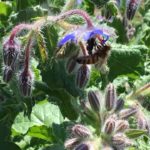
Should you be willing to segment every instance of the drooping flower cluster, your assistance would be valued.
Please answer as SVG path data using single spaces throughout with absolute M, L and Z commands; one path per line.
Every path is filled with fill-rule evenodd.
M 14 39 L 9 39 L 8 41 L 8 39 L 4 41 L 3 46 L 3 50 L 4 66 L 4 73 L 3 78 L 5 82 L 9 82 L 10 81 L 15 70 L 15 67 L 18 55 L 20 51 L 20 46 L 21 48 L 20 42 L 16 39 L 12 40 Z
M 76 48 L 76 52 L 70 54 L 66 67 L 68 73 L 72 73 L 76 68 L 77 67 L 76 83 L 79 88 L 83 88 L 87 84 L 88 80 L 90 77 L 90 66 L 88 65 L 94 65 L 100 67 L 98 68 L 102 67 L 102 65 L 106 64 L 108 56 L 109 56 L 110 48 L 110 47 L 107 42 L 110 36 L 109 33 L 106 33 L 105 30 L 97 28 L 92 26 L 91 28 L 91 25 L 88 29 L 87 27 L 78 28 L 74 31 L 73 32 L 68 34 L 63 38 L 59 41 L 58 45 L 58 49 L 57 56 L 59 56 L 62 49 L 65 49 L 69 45 L 74 45 L 78 48 Z M 72 48 L 71 46 L 69 47 Z
M 106 31 L 105 29 L 100 29 L 96 27 L 94 27 L 92 22 L 88 14 L 84 11 L 77 9 L 74 10 L 71 10 L 61 14 L 57 16 L 48 16 L 46 20 L 42 18 L 38 20 L 31 24 L 20 24 L 14 27 L 11 32 L 10 37 L 4 42 L 3 47 L 4 65 L 5 63 L 4 74 L 4 81 L 8 82 L 9 81 L 10 81 L 12 77 L 15 70 L 17 60 L 20 53 L 21 44 L 17 38 L 18 33 L 19 33 L 24 29 L 30 30 L 29 31 L 27 36 L 27 43 L 25 49 L 25 55 L 23 69 L 20 74 L 19 77 L 19 86 L 21 90 L 22 95 L 25 96 L 30 96 L 31 92 L 33 79 L 32 72 L 29 67 L 30 57 L 30 51 L 32 47 L 33 36 L 38 34 L 39 33 L 41 28 L 46 24 L 47 26 L 47 21 L 52 21 L 53 23 L 57 23 L 58 21 L 66 18 L 72 15 L 76 14 L 82 16 L 85 21 L 87 25 L 88 26 L 79 27 L 78 25 L 77 29 L 73 32 L 66 35 L 58 44 L 58 48 L 60 49 L 65 45 L 69 43 L 73 43 L 75 45 L 79 45 L 81 49 L 83 54 L 82 55 L 84 56 L 78 57 L 80 55 L 76 53 L 75 56 L 71 56 L 70 62 L 67 64 L 68 72 L 72 72 L 77 63 L 82 65 L 80 66 L 78 70 L 76 80 L 77 85 L 79 88 L 83 88 L 86 84 L 88 81 L 90 77 L 90 69 L 88 65 L 86 64 L 100 64 L 100 66 L 106 62 L 110 48 L 110 46 L 106 44 L 110 36 L 109 35 Z
M 14 36 L 12 35 L 15 33 L 12 33 L 10 37 L 5 41 L 4 40 L 3 46 L 3 50 L 4 66 L 3 79 L 5 82 L 9 82 L 12 78 L 14 73 L 19 70 L 17 68 L 19 57 L 21 53 L 21 42 Z M 33 78 L 32 73 L 29 69 L 29 61 L 31 45 L 31 39 L 30 39 L 27 44 L 25 50 L 25 57 L 23 71 L 20 72 L 18 83 L 19 81 L 19 87 L 23 96 L 30 96 L 31 94 L 32 84 Z
M 8 82 L 9 81 L 10 81 L 12 77 L 15 70 L 17 60 L 20 53 L 21 44 L 17 38 L 18 33 L 20 33 L 23 29 L 27 29 L 30 31 L 27 37 L 27 43 L 25 49 L 25 54 L 23 70 L 21 72 L 19 76 L 19 86 L 21 90 L 22 95 L 25 96 L 30 96 L 31 94 L 32 85 L 33 79 L 32 72 L 29 67 L 30 55 L 30 51 L 32 47 L 33 36 L 39 32 L 40 32 L 40 28 L 44 25 L 47 24 L 46 20 L 54 22 L 55 23 L 58 21 L 75 14 L 77 14 L 83 17 L 87 24 L 87 26 L 83 28 L 81 27 L 79 28 L 74 32 L 65 36 L 58 44 L 59 49 L 60 48 L 65 44 L 70 41 L 74 43 L 78 43 L 79 39 L 76 37 L 82 32 L 84 33 L 78 38 L 83 38 L 87 46 L 86 47 L 87 50 L 83 50 L 84 55 L 85 57 L 88 50 L 88 53 L 92 55 L 94 47 L 97 51 L 99 51 L 94 54 L 93 58 L 85 58 L 88 59 L 97 59 L 96 61 L 98 61 L 97 57 L 101 57 L 101 55 L 102 55 L 100 51 L 105 47 L 105 42 L 108 40 L 109 36 L 102 31 L 94 27 L 91 20 L 87 13 L 81 10 L 77 9 L 74 10 L 69 11 L 54 17 L 50 16 L 49 15 L 45 21 L 45 19 L 42 18 L 38 20 L 31 24 L 20 24 L 14 27 L 12 31 L 11 32 L 10 37 L 4 42 L 3 46 L 4 66 L 5 64 L 4 73 L 4 81 Z M 86 84 L 90 76 L 89 70 L 90 70 L 88 66 L 84 62 L 79 60 L 79 63 L 83 64 L 78 71 L 77 80 L 77 85 L 81 88 Z M 70 68 L 68 72 L 72 72 L 72 68 L 74 67 L 76 63 L 72 62 L 75 63 L 67 66 Z M 100 46 L 96 43 L 97 38 L 100 42 Z M 79 43 L 84 46 L 82 42 Z
M 122 150 L 129 146 L 133 146 L 134 145 L 133 141 L 129 138 L 127 133 L 132 133 L 132 129 L 130 129 L 128 118 L 132 116 L 136 116 L 134 117 L 139 119 L 137 119 L 137 125 L 139 129 L 143 129 L 148 132 L 150 130 L 147 126 L 146 119 L 145 117 L 140 115 L 140 119 L 139 116 L 140 108 L 136 105 L 131 106 L 133 107 L 124 108 L 124 100 L 122 99 L 117 99 L 116 91 L 113 85 L 111 83 L 107 86 L 105 94 L 105 99 L 99 91 L 89 91 L 88 94 L 88 100 L 86 103 L 82 101 L 81 102 L 82 110 L 83 108 L 82 114 L 86 119 L 86 120 L 90 121 L 91 119 L 91 123 L 92 129 L 90 126 L 90 129 L 87 127 L 81 124 L 76 124 L 72 127 L 71 128 L 70 133 L 70 137 L 66 140 L 65 144 L 65 148 L 71 150 L 100 150 L 98 149 L 107 150 L 112 150 L 116 149 L 118 150 Z

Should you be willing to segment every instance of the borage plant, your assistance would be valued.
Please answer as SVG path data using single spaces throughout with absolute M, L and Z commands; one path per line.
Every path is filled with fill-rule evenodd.
M 86 125 L 80 124 L 76 124 L 68 129 L 69 134 L 68 138 L 65 143 L 65 148 L 73 150 L 97 150 L 102 149 L 107 150 L 111 150 L 115 149 L 120 150 L 124 149 L 127 147 L 135 147 L 137 146 L 134 139 L 144 134 L 150 135 L 150 128 L 149 123 L 147 118 L 142 111 L 141 105 L 137 101 L 133 102 L 133 99 L 129 98 L 122 99 L 117 98 L 116 91 L 114 85 L 110 83 L 106 89 L 105 94 L 103 94 L 97 90 L 95 91 L 89 90 L 87 98 L 89 99 L 86 101 L 80 100 L 80 107 L 82 108 L 80 112 L 82 117 L 81 120 Z M 130 120 L 133 116 L 137 119 L 136 123 L 137 129 L 131 127 Z M 124 108 L 125 102 L 130 100 L 134 103 L 131 105 L 126 105 L 126 108 Z M 149 90 L 146 87 L 145 90 Z
M 11 80 L 12 76 L 15 71 L 17 62 L 17 58 L 18 60 L 21 53 L 21 43 L 18 38 L 20 38 L 16 36 L 24 29 L 28 30 L 26 40 L 25 52 L 24 65 L 20 74 L 19 75 L 19 83 L 22 95 L 26 96 L 30 96 L 33 83 L 33 74 L 29 66 L 30 62 L 30 52 L 33 46 L 33 43 L 36 37 L 40 32 L 43 27 L 44 26 L 48 25 L 49 22 L 54 24 L 55 23 L 72 15 L 76 14 L 83 17 L 87 24 L 86 26 L 76 27 L 76 29 L 74 32 L 67 35 L 58 43 L 58 49 L 62 48 L 67 42 L 70 42 L 76 44 L 80 43 L 79 44 L 82 50 L 84 57 L 79 57 L 76 61 L 80 64 L 84 64 L 79 69 L 77 77 L 77 85 L 81 88 L 85 85 L 88 80 L 89 73 L 88 68 L 86 64 L 92 64 L 97 62 L 101 65 L 105 63 L 107 58 L 108 53 L 110 49 L 110 47 L 106 45 L 106 41 L 108 40 L 111 35 L 108 33 L 103 29 L 94 26 L 88 14 L 85 12 L 81 10 L 75 9 L 77 10 L 71 10 L 67 12 L 63 13 L 58 16 L 49 16 L 45 18 L 41 18 L 32 24 L 20 24 L 14 27 L 8 38 L 4 41 L 3 45 L 4 67 L 4 81 L 8 82 Z M 87 56 L 87 51 L 90 56 Z M 98 59 L 101 58 L 101 60 Z M 86 49 L 85 47 L 86 44 Z M 46 51 L 45 54 L 46 56 Z
M 7 125 L 12 132 L 6 139 L 10 139 L 19 146 L 22 150 L 35 149 L 50 149 L 91 150 L 113 150 L 134 149 L 141 148 L 141 141 L 149 141 L 150 124 L 147 115 L 145 115 L 144 102 L 145 97 L 148 96 L 150 86 L 147 84 L 141 88 L 137 88 L 132 91 L 133 83 L 139 82 L 140 74 L 143 74 L 142 78 L 148 78 L 149 69 L 148 64 L 149 57 L 148 48 L 144 45 L 138 45 L 138 41 L 146 43 L 142 38 L 134 41 L 133 37 L 137 31 L 133 20 L 140 4 L 139 0 L 131 1 L 133 0 L 123 1 L 116 0 L 104 1 L 97 1 L 96 0 L 80 1 L 72 0 L 67 2 L 63 8 L 61 13 L 56 16 L 37 17 L 33 23 L 22 23 L 15 26 L 8 37 L 3 40 L 3 79 L 5 82 L 2 86 L 10 85 L 11 89 L 8 94 L 6 87 L 5 94 L 0 95 L 4 99 L 8 96 L 13 105 L 4 105 L 0 111 L 6 110 L 5 115 L 1 120 L 4 126 Z M 37 103 L 31 111 L 31 105 L 30 106 L 29 118 L 18 112 L 23 109 L 26 109 L 27 105 L 33 102 Z M 74 3 L 82 7 L 93 15 L 92 20 L 87 12 L 80 9 L 67 10 L 73 7 Z M 74 15 L 77 15 L 77 23 L 83 17 L 84 22 L 76 24 L 68 18 Z M 135 46 L 126 46 L 132 38 Z M 147 40 L 147 33 L 148 27 L 142 36 Z M 34 60 L 38 64 L 37 69 L 32 63 Z M 13 80 L 15 75 L 19 85 L 13 84 L 17 82 Z M 108 74 L 107 61 L 111 71 Z M 93 86 L 98 86 L 98 90 L 94 90 Z M 14 88 L 19 86 L 19 92 Z M 126 43 L 126 45 L 116 44 L 118 43 Z M 37 76 L 40 76 L 40 82 L 38 81 Z M 99 89 L 107 89 L 104 91 L 99 91 Z M 13 125 L 10 128 L 10 124 L 14 121 Z M 58 11 L 56 6 L 54 9 Z M 23 103 L 26 99 L 27 103 Z M 15 112 L 15 116 L 11 115 Z M 52 2 L 54 7 L 55 2 Z M 44 100 L 41 102 L 37 101 Z

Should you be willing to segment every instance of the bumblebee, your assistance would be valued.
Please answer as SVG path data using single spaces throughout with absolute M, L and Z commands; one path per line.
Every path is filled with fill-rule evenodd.
M 103 60 L 107 59 L 108 55 L 108 53 L 110 50 L 110 46 L 108 45 L 97 45 L 95 49 L 95 53 L 94 53 L 90 55 L 78 57 L 77 56 L 76 61 L 80 64 L 96 64 L 100 59 Z

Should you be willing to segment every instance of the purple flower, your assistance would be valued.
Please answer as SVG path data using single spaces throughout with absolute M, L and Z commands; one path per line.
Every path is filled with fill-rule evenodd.
M 83 0 L 76 0 L 78 6 L 79 5 L 81 4 Z
M 86 30 L 82 28 L 81 30 L 81 28 L 73 32 L 68 34 L 63 38 L 59 41 L 58 46 L 59 47 L 61 47 L 66 44 L 66 43 L 72 41 L 70 42 L 74 42 L 77 43 L 78 39 L 83 40 L 87 42 L 89 40 L 93 38 L 96 38 L 97 35 L 102 37 L 103 38 L 102 40 L 102 44 L 106 44 L 104 43 L 109 39 L 109 35 L 105 34 L 103 31 L 103 30 L 95 28 L 89 29 L 91 30 L 86 29 Z
M 21 92 L 22 95 L 25 96 L 30 96 L 31 95 L 32 87 L 32 83 L 33 79 L 31 71 L 24 71 L 20 74 L 19 79 L 19 85 Z
M 75 33 L 69 33 L 71 34 L 67 34 L 64 38 L 59 41 L 58 46 L 59 47 L 61 47 L 67 43 L 67 42 L 72 41 L 70 42 L 75 42 L 76 40 Z
M 3 50 L 4 64 L 8 66 L 10 66 L 14 65 L 17 59 L 17 57 L 20 51 L 20 42 L 16 39 L 12 40 L 8 39 L 4 41 L 3 46 Z
M 97 34 L 98 35 L 103 37 L 102 44 L 106 44 L 105 43 L 109 38 L 110 37 L 101 30 L 96 28 L 97 29 L 93 29 L 92 31 L 86 33 L 84 37 L 84 41 L 85 39 L 86 41 L 92 38 L 96 38 Z

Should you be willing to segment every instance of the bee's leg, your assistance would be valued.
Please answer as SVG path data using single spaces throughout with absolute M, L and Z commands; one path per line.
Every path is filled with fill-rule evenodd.
M 88 54 L 88 53 L 83 43 L 80 41 L 79 44 L 81 49 L 84 56 L 87 56 Z

